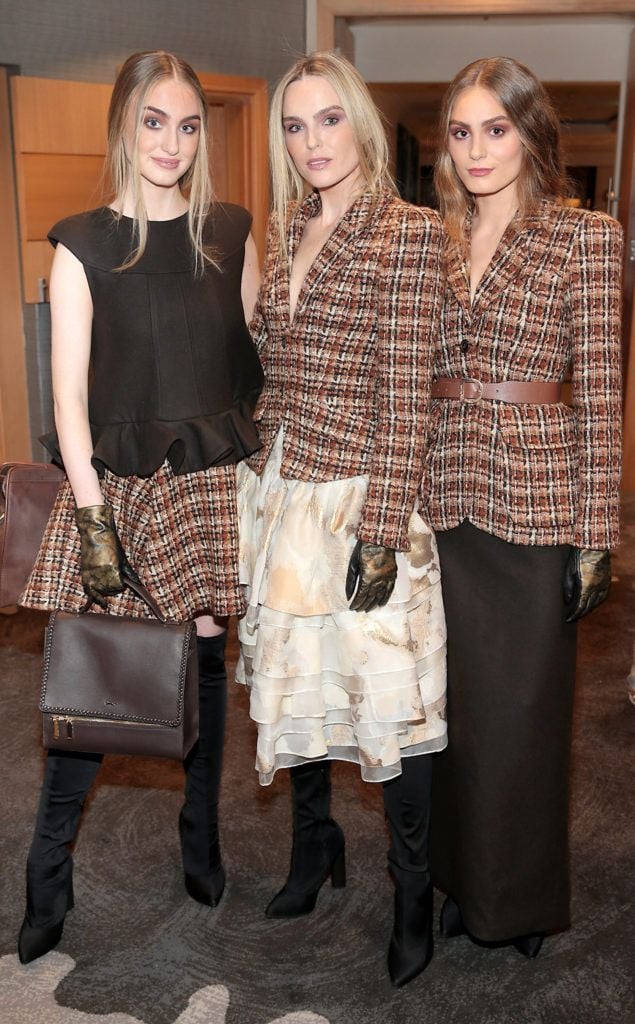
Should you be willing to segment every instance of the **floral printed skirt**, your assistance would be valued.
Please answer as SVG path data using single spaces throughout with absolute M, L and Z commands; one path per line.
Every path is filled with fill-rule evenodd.
M 317 483 L 283 479 L 279 474 L 283 441 L 281 433 L 260 478 L 244 463 L 237 467 L 238 507 L 240 526 L 240 577 L 248 603 L 247 613 L 239 622 L 241 654 L 235 678 L 250 687 L 250 715 L 259 727 L 256 766 L 262 785 L 269 785 L 276 770 L 316 759 L 340 759 L 358 763 L 365 781 L 383 782 L 401 774 L 401 757 L 439 751 L 447 744 L 445 705 L 445 623 L 435 536 L 415 511 L 409 523 L 410 552 L 397 554 L 398 575 L 394 591 L 387 605 L 367 613 L 350 611 L 345 593 L 346 573 L 366 495 L 367 479 L 360 477 Z

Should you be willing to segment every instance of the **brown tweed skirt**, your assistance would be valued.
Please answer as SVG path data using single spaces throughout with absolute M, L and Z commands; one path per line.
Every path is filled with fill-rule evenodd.
M 430 858 L 433 883 L 453 897 L 472 936 L 484 941 L 505 941 L 517 936 L 566 928 L 569 924 L 568 803 L 571 723 L 575 675 L 576 625 L 567 623 L 561 583 L 570 546 L 536 547 L 510 544 L 481 531 L 466 521 L 457 528 L 437 533 L 448 637 L 448 748 L 434 757 Z
M 129 560 L 168 618 L 179 622 L 205 612 L 220 616 L 243 613 L 245 605 L 238 579 L 238 526 L 236 500 L 235 466 L 214 467 L 195 473 L 175 475 L 167 461 L 151 477 L 119 476 L 107 471 L 101 482 L 104 501 L 113 506 L 117 531 Z M 80 576 L 80 541 L 74 518 L 74 499 L 69 485 L 66 481 L 61 488 L 46 529 L 36 562 L 20 602 L 25 607 L 48 610 L 59 608 L 71 612 L 78 612 L 87 603 Z M 108 599 L 110 613 L 143 617 L 150 615 L 144 604 L 128 590 Z

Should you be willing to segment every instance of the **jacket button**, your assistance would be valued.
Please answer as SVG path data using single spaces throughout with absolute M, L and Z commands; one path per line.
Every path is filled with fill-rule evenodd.
M 467 340 L 463 340 L 460 344 L 460 349 L 463 354 L 467 353 L 469 349 L 469 343 Z

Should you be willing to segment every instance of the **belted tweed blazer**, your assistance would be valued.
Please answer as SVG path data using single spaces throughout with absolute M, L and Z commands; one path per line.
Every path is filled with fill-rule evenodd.
M 271 222 L 261 287 L 251 328 L 265 374 L 265 385 L 254 415 L 264 447 L 248 460 L 254 471 L 261 473 L 280 429 L 285 431 L 281 473 L 284 478 L 321 482 L 361 475 L 369 476 L 367 498 L 357 533 L 360 539 L 402 550 L 408 550 L 407 524 L 416 502 L 421 473 L 431 374 L 432 339 L 437 335 L 440 291 L 441 227 L 437 213 L 412 207 L 385 190 L 377 196 L 363 194 L 347 211 L 310 267 L 299 294 L 294 319 L 290 321 L 289 272 L 306 221 L 320 211 L 320 194 L 312 192 L 300 205 L 288 224 L 288 257 L 281 255 L 276 224 Z
M 493 401 L 433 400 L 421 495 L 424 513 L 435 530 L 446 530 L 468 519 L 479 528 L 512 543 L 535 545 L 569 544 L 600 549 L 618 543 L 621 422 L 620 334 L 622 235 L 619 223 L 601 213 L 584 211 L 545 201 L 536 215 L 511 222 L 471 301 L 468 265 L 459 245 L 447 239 L 444 256 L 447 279 L 434 355 L 434 377 L 473 377 L 485 382 L 520 381 L 562 381 L 570 370 L 572 382 L 572 404 L 515 404 Z

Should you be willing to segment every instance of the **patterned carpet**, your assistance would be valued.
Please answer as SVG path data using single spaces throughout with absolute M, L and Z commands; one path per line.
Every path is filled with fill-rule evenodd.
M 262 910 L 285 876 L 290 846 L 288 780 L 283 771 L 266 791 L 258 787 L 253 766 L 254 736 L 242 690 L 232 685 L 222 806 L 224 855 L 228 874 L 227 892 L 216 911 L 201 907 L 187 897 L 181 881 L 176 825 L 182 780 L 180 765 L 156 760 L 107 758 L 85 814 L 76 852 L 75 905 L 57 951 L 24 968 L 15 956 L 15 939 L 23 913 L 23 874 L 41 773 L 37 702 L 43 617 L 34 612 L 0 616 L 0 759 L 2 810 L 0 916 L 0 1024 L 336 1024 L 610 1024 L 633 1019 L 632 974 L 633 818 L 629 792 L 635 710 L 625 695 L 635 633 L 635 498 L 628 506 L 627 540 L 616 562 L 616 579 L 610 601 L 583 623 L 575 731 L 572 829 L 573 929 L 546 942 L 536 962 L 525 961 L 512 949 L 480 949 L 464 937 L 437 941 L 434 961 L 420 978 L 399 992 L 390 987 L 384 961 L 391 925 L 392 889 L 385 870 L 386 845 L 380 788 L 360 782 L 352 765 L 336 765 L 334 811 L 347 833 L 348 886 L 343 892 L 324 887 L 313 915 L 296 921 L 276 922 L 265 919 Z M 230 648 L 230 662 L 236 658 L 235 640 Z

